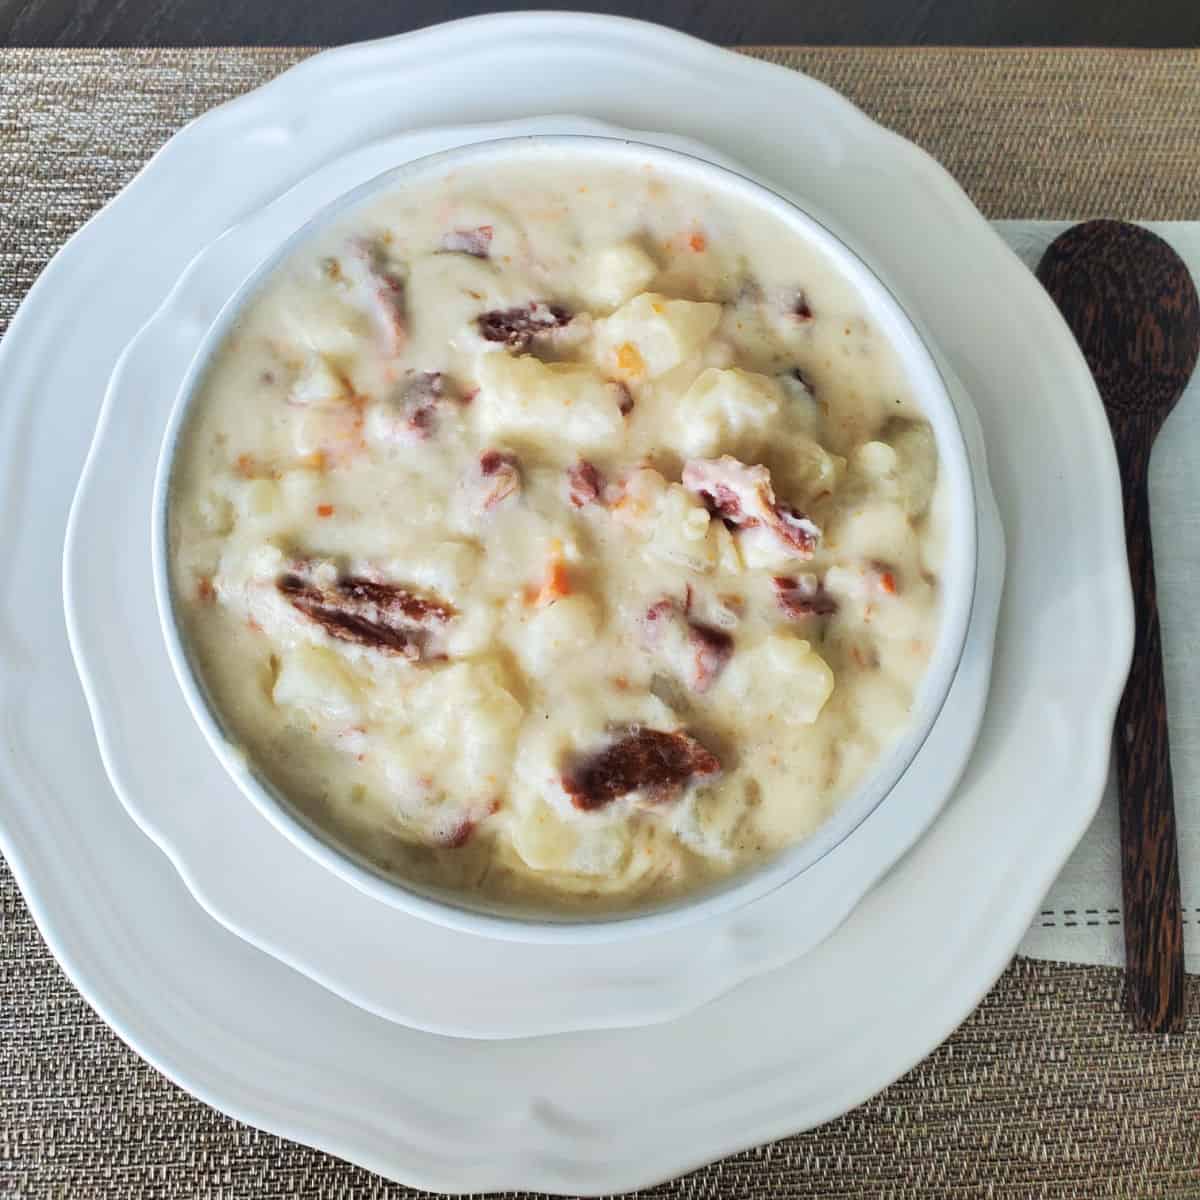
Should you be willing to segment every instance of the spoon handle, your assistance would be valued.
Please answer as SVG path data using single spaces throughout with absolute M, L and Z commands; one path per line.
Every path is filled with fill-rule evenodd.
M 1135 643 L 1131 669 L 1117 715 L 1115 740 L 1121 835 L 1127 1006 L 1139 1030 L 1163 1033 L 1181 1029 L 1183 1018 L 1183 948 L 1177 840 L 1148 493 L 1148 469 L 1152 436 L 1135 422 L 1117 424 L 1114 431 L 1123 489 L 1126 539 L 1135 610 Z

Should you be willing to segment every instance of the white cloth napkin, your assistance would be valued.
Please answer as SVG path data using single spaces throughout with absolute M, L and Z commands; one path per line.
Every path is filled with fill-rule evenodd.
M 1179 840 L 1186 970 L 1200 974 L 1200 677 L 1200 663 L 1189 650 L 1200 643 L 1200 397 L 1200 374 L 1196 375 L 1156 443 L 1150 473 L 1152 523 Z M 1079 963 L 1120 965 L 1124 962 L 1118 822 L 1115 787 L 1111 772 L 1104 797 L 1093 824 L 1045 898 L 1042 909 L 1022 941 L 1019 952 L 1032 957 Z M 1010 222 L 996 222 L 997 231 L 1032 270 L 1048 244 L 1072 222 Z M 1174 247 L 1200 282 L 1200 223 L 1147 223 Z

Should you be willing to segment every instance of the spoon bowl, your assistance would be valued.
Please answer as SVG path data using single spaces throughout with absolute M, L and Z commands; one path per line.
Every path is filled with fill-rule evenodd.
M 1076 225 L 1058 238 L 1047 250 L 1038 268 L 1038 277 L 1056 301 L 1080 345 L 1111 418 L 1147 419 L 1157 429 L 1178 401 L 1193 374 L 1200 351 L 1200 301 L 1188 268 L 1166 241 L 1145 228 L 1119 221 L 1098 220 Z

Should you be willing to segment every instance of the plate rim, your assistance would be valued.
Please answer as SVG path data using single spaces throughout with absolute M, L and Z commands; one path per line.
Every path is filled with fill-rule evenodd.
M 1005 965 L 1023 930 L 1036 907 L 1037 903 L 1036 899 L 1022 908 L 1009 909 L 1004 912 L 1001 919 L 992 928 L 993 936 L 988 942 L 988 952 L 992 957 L 992 964 L 995 969 L 984 980 L 983 987 L 977 992 L 972 988 L 972 996 L 964 1010 L 953 1017 L 947 1019 L 939 1025 L 940 1033 L 935 1041 L 929 1044 L 934 1045 L 950 1032 L 967 1014 L 974 1006 L 985 991 L 989 988 Z M 49 911 L 48 907 L 42 904 L 43 898 L 36 882 L 32 877 L 32 871 L 26 870 L 20 853 L 14 853 L 15 841 L 9 829 L 5 827 L 0 830 L 0 839 L 4 841 L 4 846 L 19 882 L 30 903 L 35 919 L 44 918 Z M 1080 789 L 1083 794 L 1093 799 L 1094 803 L 1081 805 L 1078 811 L 1079 820 L 1068 830 L 1069 842 L 1066 848 L 1067 854 L 1090 820 L 1099 801 L 1102 778 L 1099 774 L 1100 766 L 1094 765 L 1090 774 L 1083 782 Z M 705 1162 L 714 1153 L 724 1154 L 745 1145 L 753 1144 L 765 1137 L 777 1136 L 794 1130 L 796 1125 L 784 1115 L 783 1124 L 763 1124 L 752 1137 L 739 1139 L 731 1143 L 728 1140 L 711 1144 L 709 1149 L 703 1152 Z M 13 342 L 12 330 L 23 331 L 29 317 L 29 307 L 23 313 L 19 312 L 14 319 L 9 335 L 5 340 L 7 344 L 0 348 L 0 368 L 4 367 L 7 363 Z M 929 1046 L 917 1053 L 915 1058 L 901 1066 L 897 1071 L 890 1067 L 885 1071 L 886 1078 L 878 1081 L 875 1085 L 860 1095 L 856 1103 L 878 1090 L 900 1074 L 918 1058 L 928 1052 Z M 501 20 L 516 24 L 528 22 L 535 25 L 540 17 L 537 13 L 532 17 L 506 15 L 501 18 L 479 18 L 457 23 L 457 25 L 470 24 L 478 26 L 496 23 Z M 55 278 L 64 271 L 62 252 L 56 258 L 30 293 L 30 297 L 43 291 L 46 278 Z M 90 1002 L 104 1015 L 104 1012 L 89 993 L 90 989 L 82 986 L 77 976 L 78 972 L 72 970 L 72 966 L 79 966 L 71 961 L 71 956 L 65 953 L 60 956 L 60 961 Z M 1095 710 L 1103 719 L 1098 723 L 1107 729 L 1111 729 L 1111 718 L 1116 706 L 1116 697 L 1119 692 L 1119 686 L 1113 687 L 1112 705 L 1100 705 Z M 605 18 L 588 18 L 574 18 L 573 23 L 578 24 L 581 19 L 593 24 L 601 24 L 610 27 L 614 25 L 641 26 L 640 22 L 631 22 Z M 953 184 L 939 166 L 937 173 L 945 177 L 943 182 L 952 184 L 953 190 L 960 195 L 968 208 L 964 215 L 973 217 L 981 227 L 984 224 L 967 201 L 957 184 Z M 663 30 L 658 30 L 653 27 L 642 27 L 646 29 L 653 29 L 656 36 L 662 41 L 674 41 L 678 44 L 691 42 L 695 40 Z M 753 64 L 765 70 L 781 71 L 791 75 L 786 69 L 746 58 L 746 64 Z M 1053 861 L 1048 873 L 1051 880 L 1066 857 L 1065 852 L 1060 859 L 1057 855 L 1050 855 Z M 646 1173 L 636 1176 L 643 1182 L 650 1178 L 659 1178 L 655 1171 L 662 1170 L 647 1163 Z M 1077 382 L 1083 387 L 1081 372 L 1086 372 L 1086 367 L 1075 352 Z M 372 1169 L 380 1169 L 374 1165 L 375 1155 L 364 1152 L 354 1154 L 357 1161 L 371 1161 Z M 838 96 L 839 105 L 855 113 L 871 125 L 875 125 L 856 111 L 850 103 Z M 205 1087 L 188 1084 L 188 1089 L 208 1099 Z M 1126 648 L 1118 644 L 1114 658 L 1120 668 L 1122 659 L 1127 657 L 1121 652 Z M 312 1144 L 325 1145 L 325 1139 L 301 1135 L 302 1139 Z M 1123 606 L 1126 615 L 1132 613 L 1127 594 L 1114 598 L 1119 602 L 1123 598 L 1126 602 Z M 1115 456 L 1111 456 L 1110 464 L 1111 468 L 1110 475 L 1115 489 L 1116 475 Z M 154 1054 L 138 1050 L 150 1061 L 163 1068 Z M 1107 734 L 1100 735 L 1093 724 L 1093 732 L 1097 741 L 1107 742 Z M 80 246 L 87 244 L 87 240 L 76 241 L 73 254 L 78 254 Z M 818 1115 L 813 1123 L 817 1123 L 835 1114 L 831 1111 L 822 1116 Z M 599 1191 L 608 1190 L 613 1186 L 610 1179 L 603 1188 L 598 1186 L 592 1190 Z M 1129 635 L 1127 640 L 1130 650 L 1132 643 L 1132 623 L 1130 619 L 1129 624 Z M 674 1173 L 687 1168 L 686 1164 L 670 1168 L 670 1172 Z M 704 47 L 705 50 L 715 55 L 720 55 L 725 52 L 718 51 L 714 48 Z M 232 104 L 243 104 L 248 102 L 251 97 L 243 97 Z M 47 939 L 54 949 L 56 939 L 48 935 Z M 39 920 L 39 925 L 43 927 L 43 933 L 47 932 L 45 921 Z M 401 37 L 385 44 L 393 44 L 406 40 Z M 1047 318 L 1053 325 L 1055 317 L 1047 313 Z M 264 1127 L 275 1128 L 275 1124 L 263 1122 Z M 543 1172 L 543 1177 L 549 1179 L 553 1173 Z M 798 80 L 806 78 L 797 73 L 794 78 Z M 531 1186 L 527 1181 L 515 1186 Z M 578 1190 L 573 1182 L 568 1190 Z M 1098 759 L 1102 756 L 1092 754 L 1092 760 Z M 999 932 L 1001 928 L 1007 931 L 1002 937 Z M 697 1158 L 690 1160 L 693 1164 L 702 1160 Z M 176 1077 L 172 1071 L 163 1071 L 167 1074 Z M 904 143 L 907 150 L 911 152 L 913 148 Z M 339 51 L 338 54 L 345 55 L 349 51 Z M 928 159 L 924 152 L 919 152 L 923 158 Z M 433 31 L 423 31 L 426 37 Z M 843 1105 L 835 1111 L 845 1111 Z M 489 1180 L 489 1185 L 495 1185 L 495 1180 Z M 393 1174 L 385 1169 L 380 1173 Z M 97 218 L 93 218 L 89 225 L 93 225 Z M 1015 928 L 1015 936 L 1008 936 Z M 623 1185 L 631 1186 L 626 1179 Z M 139 176 L 144 175 L 150 164 Z M 997 951 L 997 945 L 1005 947 Z M 1023 866 L 1027 867 L 1030 865 L 1027 861 Z M 998 235 L 992 234 L 999 242 Z M 22 324 L 22 316 L 27 320 Z M 288 77 L 286 72 L 281 78 Z M 123 1032 L 117 1027 L 118 1034 Z M 1123 626 L 1126 622 L 1117 622 Z M 297 1136 L 294 1132 L 289 1136 Z M 126 1041 L 132 1041 L 127 1036 Z M 471 1183 L 463 1186 L 473 1186 Z M 703 46 L 703 42 L 696 45 Z M 59 949 L 66 949 L 60 945 Z M 897 135 L 888 135 L 893 138 Z M 408 37 L 417 35 L 404 35 Z M 1092 749 L 1097 749 L 1093 744 Z M 348 48 L 354 50 L 359 48 Z

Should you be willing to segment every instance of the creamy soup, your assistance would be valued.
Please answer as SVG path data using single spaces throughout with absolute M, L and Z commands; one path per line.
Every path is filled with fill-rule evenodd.
M 595 911 L 667 900 L 756 864 L 812 833 L 905 731 L 939 631 L 939 569 L 948 525 L 935 440 L 896 356 L 833 264 L 775 216 L 649 163 L 514 152 L 510 159 L 431 172 L 362 202 L 295 250 L 252 296 L 207 370 L 180 441 L 171 486 L 169 532 L 175 601 L 193 662 L 227 731 L 260 773 L 335 841 L 395 876 L 530 910 Z

